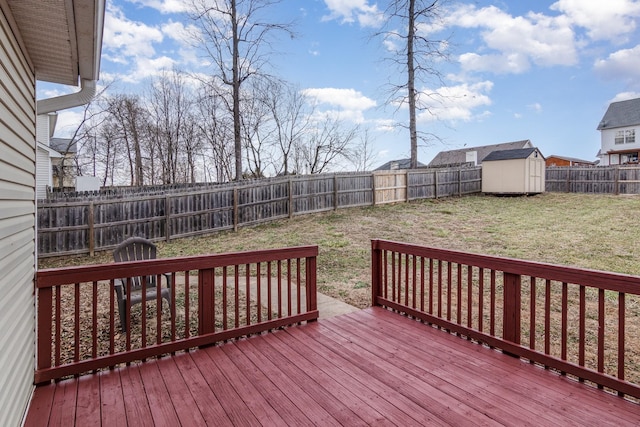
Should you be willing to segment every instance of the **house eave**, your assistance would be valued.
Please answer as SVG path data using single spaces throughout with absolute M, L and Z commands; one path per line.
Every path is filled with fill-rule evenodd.
M 36 75 L 36 80 L 67 85 L 78 86 L 81 79 L 96 81 L 99 77 L 100 61 L 106 0 L 37 0 L 0 0 L 0 5 L 5 13 L 10 12 L 11 18 L 24 45 Z

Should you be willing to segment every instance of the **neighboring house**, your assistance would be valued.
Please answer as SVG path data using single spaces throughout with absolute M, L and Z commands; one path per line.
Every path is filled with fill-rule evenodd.
M 37 125 L 36 136 L 37 143 L 36 152 L 36 163 L 37 167 L 36 174 L 36 195 L 37 199 L 42 199 L 46 197 L 47 189 L 53 187 L 53 175 L 52 162 L 56 162 L 62 155 L 50 146 L 50 142 L 55 126 L 57 114 L 46 114 L 38 115 L 36 121 Z
M 465 148 L 439 152 L 428 165 L 430 167 L 442 167 L 466 165 L 476 166 L 482 164 L 483 160 L 491 153 L 496 151 L 529 148 L 534 147 L 529 139 L 518 141 L 482 146 Z
M 486 156 L 482 165 L 482 189 L 483 193 L 504 194 L 533 194 L 545 192 L 545 158 L 536 147 L 529 148 L 495 151 Z
M 401 159 L 397 160 L 392 160 L 375 169 L 377 171 L 391 170 L 395 170 L 410 169 L 411 159 Z M 427 166 L 422 163 L 417 161 L 417 168 L 423 168 Z
M 46 197 L 48 191 L 52 188 L 60 188 L 60 178 L 63 177 L 63 186 L 66 188 L 75 188 L 75 157 L 77 153 L 77 144 L 70 139 L 52 137 L 55 129 L 57 114 L 42 114 L 37 117 L 36 141 L 37 139 L 36 160 L 37 169 L 36 174 L 36 195 L 37 199 L 42 199 Z
M 60 188 L 62 179 L 62 188 L 75 189 L 76 183 L 76 165 L 77 143 L 71 139 L 63 138 L 51 138 L 50 143 L 51 148 L 60 153 L 60 157 L 51 159 L 52 167 L 52 182 L 54 188 Z
M 36 319 L 34 293 L 37 254 L 36 243 L 36 163 L 38 149 L 36 117 L 87 103 L 93 97 L 99 72 L 104 16 L 105 0 L 0 0 L 0 233 L 0 362 L 0 426 L 17 426 L 21 423 L 33 389 L 35 352 L 35 325 Z M 36 80 L 75 86 L 81 83 L 81 91 L 69 95 L 36 101 Z
M 611 103 L 597 128 L 601 133 L 601 148 L 599 153 L 600 161 L 600 165 L 605 166 L 611 165 L 634 164 L 639 163 L 640 141 L 636 136 L 640 127 L 640 98 L 629 100 Z
M 546 158 L 546 166 L 560 166 L 564 167 L 575 166 L 594 166 L 597 164 L 596 162 L 569 157 L 555 155 L 551 155 Z

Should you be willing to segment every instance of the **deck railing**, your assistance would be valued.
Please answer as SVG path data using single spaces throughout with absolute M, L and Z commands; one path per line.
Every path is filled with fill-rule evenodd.
M 438 249 L 379 240 L 372 242 L 372 281 L 373 305 L 385 306 L 472 340 L 477 341 L 545 367 L 624 395 L 640 398 L 640 347 L 637 340 L 640 333 L 640 277 Z
M 60 378 L 235 338 L 305 321 L 312 321 L 318 318 L 316 294 L 316 260 L 319 249 L 315 246 L 153 260 L 41 270 L 37 274 L 37 356 L 35 382 L 41 383 Z M 123 333 L 120 323 L 115 289 L 121 282 L 130 287 L 134 277 L 156 277 L 156 281 L 166 286 L 166 276 L 171 289 L 169 303 L 161 299 L 161 292 L 145 304 L 126 304 L 127 328 Z

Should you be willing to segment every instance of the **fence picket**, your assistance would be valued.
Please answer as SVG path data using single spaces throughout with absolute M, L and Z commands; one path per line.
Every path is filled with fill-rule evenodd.
M 90 253 L 112 249 L 128 236 L 137 235 L 156 241 L 203 234 L 300 215 L 353 207 L 474 193 L 481 192 L 481 167 L 456 169 L 428 169 L 308 175 L 295 175 L 214 185 L 210 184 L 191 184 L 137 188 L 110 188 L 97 193 L 79 193 L 75 194 L 53 193 L 51 197 L 38 203 L 38 251 L 40 257 Z

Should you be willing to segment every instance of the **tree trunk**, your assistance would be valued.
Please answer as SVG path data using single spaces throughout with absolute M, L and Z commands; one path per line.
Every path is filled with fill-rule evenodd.
M 233 64 L 232 68 L 233 78 L 232 86 L 233 106 L 234 136 L 235 162 L 235 181 L 241 181 L 243 176 L 242 165 L 242 148 L 241 133 L 240 110 L 240 98 L 239 53 L 239 43 L 238 26 L 236 0 L 231 0 L 231 16 L 233 39 Z
M 408 77 L 407 84 L 409 108 L 409 113 L 410 149 L 411 153 L 410 160 L 410 169 L 417 169 L 417 135 L 416 112 L 415 70 L 414 57 L 415 20 L 415 0 L 409 0 L 408 26 L 407 49 L 407 65 Z

